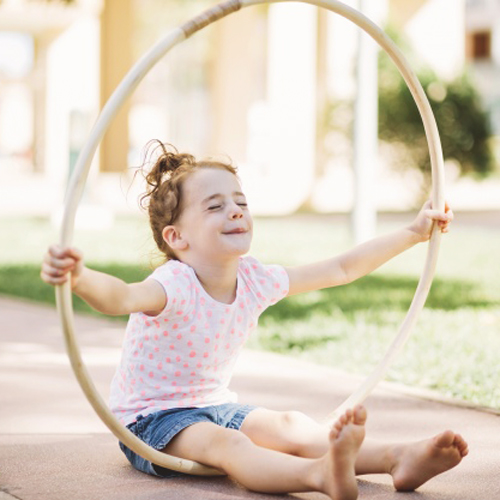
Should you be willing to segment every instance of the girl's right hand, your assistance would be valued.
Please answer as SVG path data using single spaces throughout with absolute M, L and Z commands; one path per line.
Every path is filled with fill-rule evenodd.
M 84 268 L 83 255 L 78 249 L 67 247 L 63 248 L 58 245 L 54 245 L 50 247 L 45 255 L 41 271 L 41 276 L 42 280 L 51 285 L 60 285 L 64 283 L 68 280 L 68 273 L 71 273 L 71 286 L 74 288 Z

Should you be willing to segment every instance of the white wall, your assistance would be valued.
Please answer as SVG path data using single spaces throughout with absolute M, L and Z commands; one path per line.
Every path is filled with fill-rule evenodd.
M 284 4 L 269 6 L 268 39 L 267 98 L 264 102 L 257 103 L 251 108 L 249 116 L 249 164 L 241 169 L 241 175 L 254 213 L 285 214 L 295 210 L 306 200 L 313 181 L 315 154 L 316 110 L 316 35 L 317 15 L 315 7 L 302 4 Z M 261 165 L 250 164 L 254 158 L 260 158 Z M 264 129 L 267 139 L 260 135 Z
M 411 41 L 415 50 L 419 57 L 430 65 L 439 76 L 445 79 L 452 79 L 462 71 L 464 63 L 465 51 L 465 0 L 429 0 L 416 14 L 407 25 L 405 32 Z
M 84 18 L 71 26 L 50 45 L 47 56 L 47 61 L 46 140 L 45 171 L 54 189 L 54 193 L 59 199 L 62 186 L 66 185 L 70 164 L 70 141 L 72 133 L 76 132 L 75 123 L 71 121 L 71 114 L 80 114 L 83 119 L 78 135 L 86 137 L 97 115 L 99 104 L 99 24 L 97 19 Z

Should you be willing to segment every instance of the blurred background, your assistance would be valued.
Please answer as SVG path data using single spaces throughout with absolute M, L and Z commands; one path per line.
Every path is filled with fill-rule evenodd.
M 429 195 L 431 183 L 428 150 L 421 121 L 410 93 L 390 59 L 365 35 L 342 17 L 306 4 L 289 2 L 246 8 L 206 28 L 177 47 L 150 72 L 114 121 L 96 155 L 77 218 L 76 244 L 82 247 L 90 264 L 128 279 L 142 279 L 149 271 L 153 248 L 144 216 L 136 200 L 143 187 L 134 174 L 143 161 L 145 144 L 157 138 L 200 157 L 228 155 L 237 166 L 257 223 L 253 252 L 264 260 L 290 264 L 326 257 L 358 242 L 411 221 L 414 212 Z M 346 0 L 384 28 L 401 49 L 418 76 L 434 110 L 443 145 L 446 171 L 446 197 L 458 216 L 451 235 L 444 240 L 438 275 L 418 330 L 389 378 L 493 407 L 500 407 L 499 370 L 500 284 L 500 0 Z M 200 0 L 0 0 L 0 293 L 53 303 L 53 291 L 38 280 L 39 263 L 47 245 L 56 240 L 65 190 L 77 157 L 104 103 L 135 61 L 162 36 L 216 2 Z M 426 251 L 418 247 L 348 289 L 321 292 L 285 301 L 263 318 L 261 332 L 251 346 L 304 356 L 364 373 L 381 357 L 409 305 Z M 77 309 L 89 311 L 77 301 Z

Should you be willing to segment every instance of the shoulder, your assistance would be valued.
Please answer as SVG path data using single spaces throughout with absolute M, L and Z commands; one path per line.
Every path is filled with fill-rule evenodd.
M 192 268 L 180 261 L 176 260 L 170 260 L 155 269 L 150 276 L 150 278 L 153 278 L 159 281 L 163 284 L 168 284 L 172 281 L 192 280 L 193 276 Z
M 257 296 L 267 297 L 272 304 L 288 294 L 289 284 L 288 274 L 283 266 L 272 264 L 273 265 L 264 264 L 254 257 L 247 256 L 240 259 L 239 271 L 240 275 L 245 282 L 247 286 L 255 291 Z
M 163 289 L 168 299 L 166 307 L 163 312 L 167 313 L 171 310 L 176 308 L 179 304 L 183 305 L 190 302 L 196 289 L 196 283 L 194 270 L 189 266 L 177 260 L 171 260 L 155 269 L 148 279 L 153 280 L 159 283 Z
M 275 264 L 265 264 L 260 261 L 254 257 L 250 256 L 245 256 L 240 259 L 239 270 L 248 275 L 255 274 L 259 275 L 261 274 L 269 276 L 282 276 L 287 274 L 285 269 L 283 266 Z

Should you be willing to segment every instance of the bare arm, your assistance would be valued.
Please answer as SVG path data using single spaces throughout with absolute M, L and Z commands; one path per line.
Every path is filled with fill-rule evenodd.
M 81 252 L 73 248 L 61 248 L 53 245 L 46 254 L 42 267 L 41 276 L 44 281 L 53 285 L 59 285 L 67 281 L 70 272 L 72 291 L 88 303 L 92 308 L 109 315 L 123 315 L 141 311 L 151 315 L 157 315 L 164 309 L 167 299 L 164 289 L 157 281 L 149 279 L 142 282 L 129 284 L 116 277 L 87 268 L 84 264 Z
M 429 201 L 424 206 L 414 221 L 407 227 L 384 236 L 379 237 L 357 246 L 351 250 L 333 258 L 307 265 L 287 268 L 290 281 L 289 295 L 346 284 L 370 273 L 394 257 L 418 243 L 429 240 L 434 221 L 436 221 L 443 232 L 448 232 L 448 226 L 454 216 L 447 206 L 446 214 L 431 209 Z
M 148 279 L 142 282 L 128 284 L 113 276 L 84 267 L 83 272 L 72 291 L 84 300 L 93 308 L 105 314 L 112 315 L 124 315 L 141 311 L 154 316 L 160 313 L 166 305 L 166 295 L 164 289 L 156 280 Z

